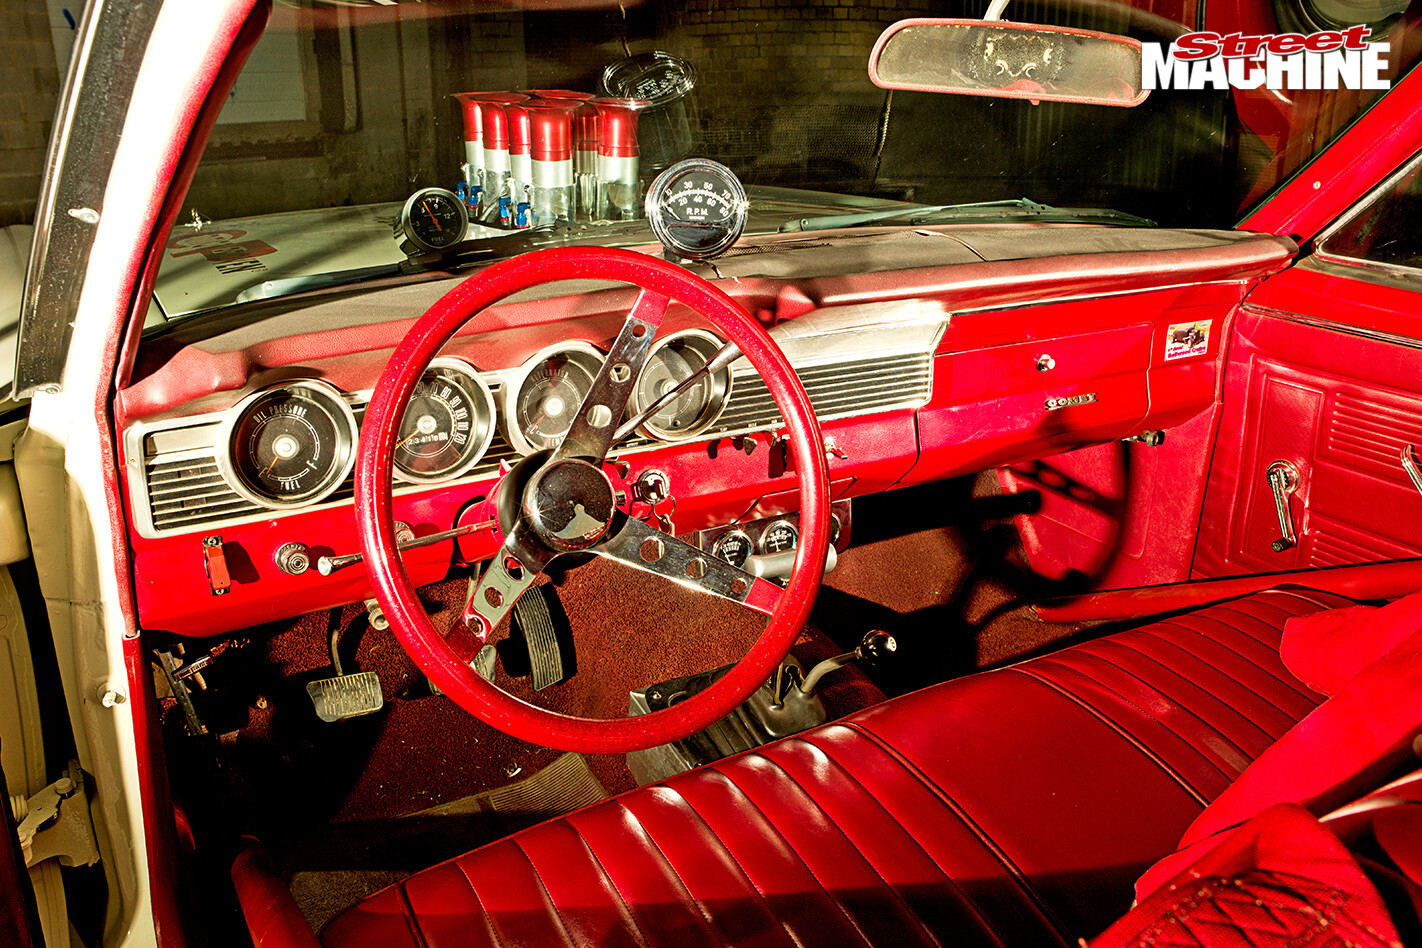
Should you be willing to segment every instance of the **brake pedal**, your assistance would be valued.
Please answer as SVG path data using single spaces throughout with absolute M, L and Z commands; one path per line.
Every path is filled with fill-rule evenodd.
M 529 589 L 519 598 L 510 613 L 511 635 L 497 647 L 506 672 L 515 677 L 529 677 L 533 690 L 541 690 L 568 680 L 576 674 L 576 659 L 570 623 L 552 584 L 543 584 Z
M 330 638 L 330 650 L 335 677 L 308 682 L 306 689 L 319 719 L 331 723 L 376 712 L 383 708 L 383 697 L 378 676 L 375 672 L 361 672 L 348 675 L 344 673 L 339 652 L 339 641 L 341 633 L 340 610 L 336 610 L 332 617 L 332 630 Z

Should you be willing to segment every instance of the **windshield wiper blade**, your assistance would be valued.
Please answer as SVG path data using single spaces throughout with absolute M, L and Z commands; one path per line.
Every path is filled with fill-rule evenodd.
M 969 219 L 976 221 L 1011 220 L 1027 220 L 1050 223 L 1107 222 L 1131 226 L 1148 227 L 1158 226 L 1155 221 L 1125 212 L 1107 208 L 1084 208 L 1056 207 L 1044 205 L 1003 206 L 990 214 L 969 208 L 955 208 L 939 213 L 932 213 L 911 217 L 910 222 L 916 224 L 930 224 Z
M 1019 218 L 1064 222 L 1088 219 L 1108 220 L 1142 226 L 1155 226 L 1153 221 L 1122 212 L 1101 208 L 1058 208 L 1025 198 L 983 202 L 933 206 L 923 205 L 892 208 L 875 211 L 797 219 L 782 224 L 779 232 L 795 232 L 859 226 L 890 222 L 910 224 L 938 223 L 949 220 Z
M 1025 198 L 974 203 L 932 206 L 928 205 L 915 205 L 864 212 L 803 218 L 786 222 L 779 227 L 780 232 L 794 232 L 849 227 L 907 218 L 913 219 L 950 212 L 988 208 L 1021 207 L 1048 209 L 1047 205 L 1042 205 Z

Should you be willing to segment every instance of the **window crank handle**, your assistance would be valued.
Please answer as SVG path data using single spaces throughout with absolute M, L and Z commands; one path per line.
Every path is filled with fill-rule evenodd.
M 1281 553 L 1297 545 L 1297 539 L 1292 522 L 1289 498 L 1299 485 L 1299 475 L 1296 467 L 1288 461 L 1278 460 L 1269 465 L 1266 476 L 1272 492 L 1282 537 L 1273 541 L 1271 545 L 1274 552 Z

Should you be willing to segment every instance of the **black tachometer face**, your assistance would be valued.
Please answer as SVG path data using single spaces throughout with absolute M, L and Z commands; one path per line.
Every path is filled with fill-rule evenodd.
M 467 209 L 454 193 L 438 188 L 426 188 L 411 196 L 402 209 L 397 225 L 397 234 L 409 240 L 419 252 L 428 252 L 446 249 L 462 240 L 468 225 Z
M 722 164 L 703 159 L 687 159 L 670 167 L 658 177 L 648 191 L 646 202 L 648 221 L 658 238 L 671 253 L 683 258 L 697 260 L 713 258 L 728 249 L 740 235 L 747 221 L 749 206 L 744 189 L 734 174 Z
M 509 427 L 511 443 L 525 453 L 548 449 L 558 445 L 571 427 L 573 420 L 589 391 L 601 363 L 600 357 L 579 349 L 568 349 L 542 357 L 529 367 L 514 396 Z
M 342 395 L 320 382 L 301 381 L 268 389 L 251 396 L 234 410 L 226 438 L 227 452 L 220 466 L 233 489 L 251 501 L 273 508 L 291 507 L 318 501 L 335 489 L 349 472 L 354 459 L 355 420 Z
M 493 404 L 488 389 L 468 365 L 456 360 L 438 359 L 421 377 L 408 404 L 397 435 L 394 459 L 396 473 L 404 480 L 421 482 L 438 481 L 463 474 L 476 464 L 486 451 L 493 433 Z

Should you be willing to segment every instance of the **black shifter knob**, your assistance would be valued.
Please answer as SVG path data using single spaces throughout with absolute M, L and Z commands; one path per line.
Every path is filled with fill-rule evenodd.
M 861 641 L 856 649 L 855 654 L 860 661 L 871 666 L 876 665 L 897 651 L 897 643 L 893 636 L 883 631 L 876 630 L 868 633 Z

